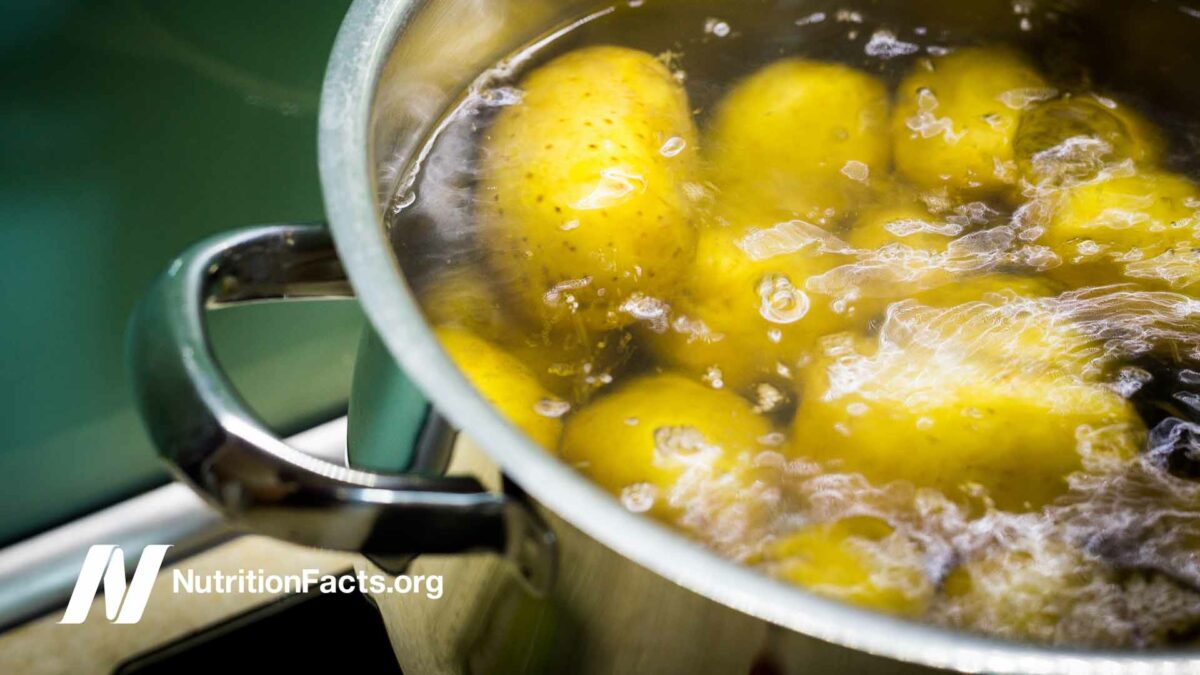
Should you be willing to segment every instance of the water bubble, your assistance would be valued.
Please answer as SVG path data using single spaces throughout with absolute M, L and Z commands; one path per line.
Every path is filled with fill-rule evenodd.
M 951 237 L 961 234 L 964 228 L 963 224 L 952 222 L 936 222 L 924 219 L 912 218 L 900 218 L 886 222 L 883 229 L 901 238 L 920 233 L 936 234 Z
M 524 92 L 516 87 L 506 86 L 499 86 L 480 91 L 478 95 L 478 102 L 487 107 L 504 107 L 516 105 L 522 102 L 524 96 Z
M 826 20 L 826 14 L 823 12 L 815 12 L 799 19 L 794 22 L 796 26 L 806 26 L 821 23 Z
M 1115 380 L 1111 385 L 1112 389 L 1125 398 L 1130 398 L 1144 387 L 1148 383 L 1153 380 L 1152 374 L 1144 369 L 1134 366 L 1126 366 L 1119 369 Z
M 1045 87 L 1038 87 L 1034 88 L 1021 88 L 1006 90 L 997 96 L 997 100 L 1013 110 L 1025 110 L 1031 107 L 1036 103 L 1054 98 L 1058 93 L 1056 89 Z
M 855 160 L 848 160 L 841 169 L 841 173 L 851 179 L 860 182 L 866 182 L 869 176 L 869 167 L 865 163 Z
M 616 168 L 602 169 L 600 179 L 588 194 L 572 204 L 572 208 L 579 210 L 596 210 L 614 207 L 632 197 L 635 193 L 639 194 L 645 192 L 647 185 L 645 178 L 640 175 Z
M 805 292 L 795 287 L 786 275 L 770 274 L 762 277 L 756 289 L 761 299 L 759 313 L 765 319 L 773 323 L 786 324 L 795 322 L 801 319 L 808 313 L 811 303 Z
M 707 367 L 701 379 L 714 389 L 722 389 L 724 386 L 723 373 L 720 367 L 713 365 Z
M 1173 393 L 1172 397 L 1187 407 L 1194 414 L 1200 414 L 1200 394 L 1192 392 L 1185 392 L 1182 391 Z
M 759 383 L 755 389 L 755 405 L 754 410 L 758 413 L 765 413 L 773 411 L 786 401 L 786 395 L 777 388 L 768 383 Z
M 914 53 L 919 50 L 919 45 L 899 40 L 893 32 L 886 30 L 877 30 L 871 36 L 864 48 L 866 55 L 884 59 L 889 59 Z
M 559 399 L 554 399 L 544 398 L 535 403 L 534 407 L 534 411 L 541 416 L 552 418 L 560 418 L 571 410 L 571 406 L 569 402 Z
M 717 37 L 725 37 L 729 35 L 731 30 L 729 24 L 722 20 L 715 18 L 709 18 L 705 20 L 704 31 L 707 34 L 711 34 Z
M 544 303 L 549 306 L 558 306 L 564 304 L 570 305 L 573 309 L 578 309 L 578 304 L 574 296 L 571 292 L 585 288 L 591 285 L 592 280 L 590 276 L 577 279 L 571 279 L 560 282 L 554 285 L 544 294 L 543 299 Z
M 658 489 L 655 485 L 648 483 L 636 483 L 625 487 L 621 490 L 620 501 L 627 510 L 634 513 L 644 513 L 652 509 L 658 497 Z
M 637 320 L 645 322 L 655 333 L 665 333 L 669 326 L 669 305 L 660 299 L 639 293 L 634 293 L 619 306 L 620 311 L 632 316 Z
M 703 320 L 691 318 L 685 315 L 678 315 L 671 321 L 671 328 L 674 332 L 686 335 L 688 344 L 699 342 L 707 344 L 718 342 L 724 339 L 724 334 L 712 331 Z
M 685 139 L 679 136 L 672 136 L 666 140 L 659 150 L 660 154 L 666 157 L 675 157 L 685 149 L 687 144 Z
M 718 456 L 722 454 L 722 450 L 719 446 L 709 443 L 702 431 L 690 426 L 664 426 L 654 429 L 655 454 L 656 458 L 667 463 L 674 462 L 686 464 L 710 464 Z
M 769 447 L 781 447 L 786 441 L 786 436 L 780 432 L 771 432 L 765 435 L 761 436 L 757 440 L 761 445 Z
M 847 253 L 854 250 L 850 245 L 825 229 L 802 220 L 790 220 L 775 224 L 767 228 L 751 228 L 747 234 L 735 241 L 735 245 L 753 260 L 764 260 L 777 256 L 786 255 L 803 251 L 814 254 L 825 253 Z
M 965 135 L 965 131 L 955 132 L 953 121 L 947 117 L 939 117 L 934 113 L 940 104 L 931 89 L 922 87 L 917 94 L 917 113 L 905 120 L 906 127 L 926 139 L 940 136 L 948 143 L 955 144 Z

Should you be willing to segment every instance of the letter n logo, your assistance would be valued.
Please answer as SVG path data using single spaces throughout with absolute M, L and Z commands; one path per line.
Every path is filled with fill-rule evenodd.
M 105 598 L 105 610 L 108 620 L 117 624 L 135 624 L 141 618 L 154 582 L 166 554 L 171 545 L 148 545 L 144 549 L 128 588 L 126 584 L 124 553 L 119 547 L 112 545 L 93 545 L 89 550 L 85 558 L 76 584 L 60 624 L 80 624 L 84 622 L 92 605 L 99 587 L 103 583 Z

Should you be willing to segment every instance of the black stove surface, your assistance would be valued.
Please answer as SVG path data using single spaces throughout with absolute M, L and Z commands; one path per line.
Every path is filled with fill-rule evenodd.
M 361 594 L 325 594 L 314 592 L 288 596 L 213 625 L 149 652 L 131 658 L 116 668 L 115 675 L 146 675 L 200 673 L 232 673 L 311 672 L 327 669 L 331 672 L 344 672 L 348 667 L 359 673 L 401 674 L 380 614 L 371 601 Z

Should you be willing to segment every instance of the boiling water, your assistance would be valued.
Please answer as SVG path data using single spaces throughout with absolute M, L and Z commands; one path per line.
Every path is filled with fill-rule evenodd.
M 763 437 L 757 456 L 744 459 L 760 477 L 749 486 L 715 479 L 710 471 L 685 471 L 669 499 L 682 508 L 675 524 L 721 554 L 777 572 L 764 555 L 762 544 L 806 524 L 870 517 L 888 522 L 890 533 L 856 540 L 856 551 L 874 562 L 875 582 L 933 596 L 919 616 L 931 622 L 997 635 L 1065 644 L 1140 646 L 1189 641 L 1200 624 L 1200 328 L 1200 301 L 1179 293 L 1124 285 L 1070 290 L 1036 299 L 1009 293 L 937 309 L 910 300 L 894 303 L 866 328 L 867 343 L 832 334 L 815 350 L 833 358 L 832 387 L 850 393 L 863 382 L 932 377 L 928 368 L 912 370 L 913 362 L 956 368 L 971 360 L 971 350 L 988 350 L 999 369 L 959 377 L 1043 376 L 1048 365 L 1029 356 L 1028 331 L 1066 325 L 1090 339 L 1082 351 L 1055 355 L 1133 402 L 1150 433 L 1133 461 L 1115 461 L 1113 430 L 1087 429 L 1077 439 L 1083 467 L 1069 477 L 1070 492 L 1041 509 L 1025 512 L 1001 510 L 986 496 L 967 500 L 903 481 L 875 482 L 826 462 L 787 456 L 782 431 Z M 521 101 L 521 75 L 559 54 L 590 44 L 619 44 L 658 54 L 684 86 L 702 132 L 714 107 L 733 83 L 781 56 L 796 56 L 845 63 L 877 76 L 892 87 L 919 62 L 974 43 L 1002 43 L 1024 52 L 1059 89 L 1103 91 L 1132 106 L 1163 130 L 1167 140 L 1166 168 L 1191 176 L 1197 172 L 1194 102 L 1174 86 L 1171 73 L 1134 63 L 1134 51 L 1120 52 L 1120 27 L 1103 21 L 1118 15 L 1110 3 L 951 3 L 677 2 L 645 0 L 616 5 L 480 77 L 429 139 L 423 160 L 394 196 L 390 209 L 392 238 L 412 284 L 428 302 L 444 302 L 446 297 L 424 292 L 460 275 L 486 278 L 498 300 L 469 299 L 462 307 L 427 306 L 433 318 L 455 312 L 486 314 L 500 322 L 511 312 L 504 298 L 525 280 L 499 276 L 476 238 L 479 142 L 498 112 Z M 938 222 L 910 224 L 955 238 L 944 254 L 853 247 L 841 225 L 784 221 L 739 244 L 748 255 L 764 257 L 803 249 L 848 260 L 808 280 L 805 288 L 838 310 L 873 297 L 894 297 L 897 287 L 914 294 L 943 284 L 930 268 L 961 274 L 993 270 L 1036 277 L 1060 261 L 1039 239 L 1036 188 L 1027 187 L 1023 208 L 991 199 L 929 206 L 940 213 Z M 521 328 L 524 344 L 562 352 L 548 375 L 561 380 L 560 397 L 539 403 L 538 414 L 567 417 L 627 378 L 662 367 L 639 348 L 638 331 L 680 329 L 665 299 L 646 297 L 626 307 L 639 321 L 596 340 L 552 337 L 541 327 Z M 783 431 L 804 396 L 792 383 L 798 362 L 752 391 L 757 410 Z M 619 495 L 627 509 L 649 511 L 657 496 L 643 484 L 633 484 Z M 956 570 L 966 561 L 979 561 L 971 593 L 956 593 Z M 682 444 L 690 454 L 705 444 L 683 432 L 660 442 L 665 453 Z M 1154 5 L 1154 20 L 1181 24 L 1195 19 L 1171 6 Z M 720 371 L 702 377 L 709 386 L 723 387 Z M 1115 175 L 1134 170 L 1119 163 L 1102 169 Z M 738 508 L 729 508 L 729 490 L 739 491 Z

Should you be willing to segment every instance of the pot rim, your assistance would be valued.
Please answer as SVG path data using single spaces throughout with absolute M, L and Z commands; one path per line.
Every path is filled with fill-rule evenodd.
M 394 44 L 424 3 L 413 0 L 354 0 L 341 26 L 326 70 L 319 117 L 319 170 L 326 211 L 339 256 L 368 318 L 394 358 L 445 416 L 477 443 L 512 478 L 536 500 L 597 541 L 672 582 L 730 608 L 803 634 L 872 654 L 930 666 L 968 671 L 1039 673 L 1077 672 L 1179 672 L 1200 670 L 1200 651 L 1142 652 L 1058 648 L 983 637 L 884 614 L 819 596 L 718 556 L 658 522 L 625 510 L 617 500 L 528 439 L 477 394 L 443 351 L 422 314 L 387 241 L 376 191 L 371 139 L 371 116 L 378 79 Z

